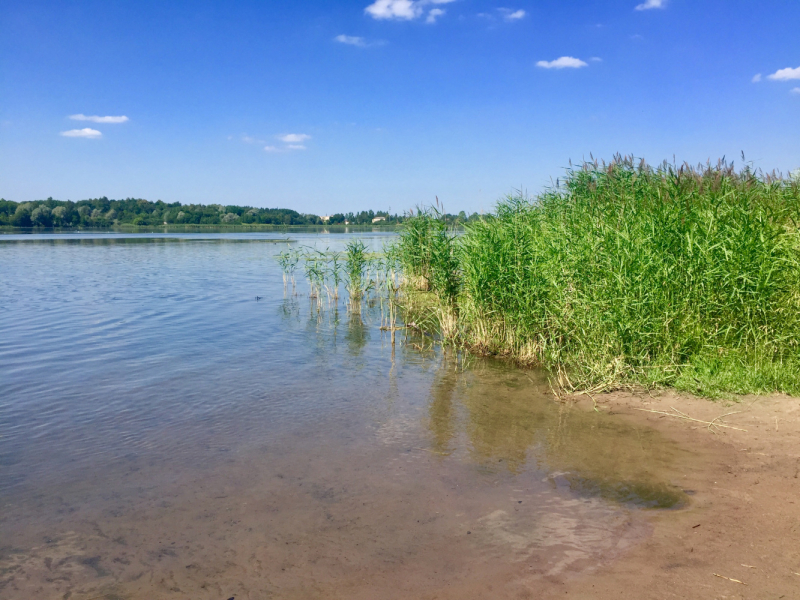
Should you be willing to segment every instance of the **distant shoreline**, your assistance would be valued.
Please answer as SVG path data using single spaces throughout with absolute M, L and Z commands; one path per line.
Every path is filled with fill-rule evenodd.
M 172 224 L 157 226 L 139 226 L 122 224 L 114 227 L 26 227 L 0 226 L 0 234 L 44 234 L 83 233 L 162 233 L 179 232 L 190 233 L 194 231 L 208 232 L 215 230 L 221 230 L 225 232 L 270 231 L 294 231 L 305 230 L 321 232 L 327 231 L 334 232 L 373 231 L 397 231 L 401 225 L 283 225 L 261 224 L 238 224 L 234 225 L 218 224 L 208 224 L 190 225 Z

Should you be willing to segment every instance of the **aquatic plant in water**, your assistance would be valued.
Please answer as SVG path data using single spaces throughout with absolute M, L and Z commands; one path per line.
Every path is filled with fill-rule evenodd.
M 290 249 L 278 254 L 277 259 L 278 262 L 281 267 L 283 275 L 284 288 L 285 292 L 289 281 L 291 281 L 293 294 L 296 290 L 295 272 L 300 259 L 300 253 L 294 250 Z
M 368 259 L 367 248 L 363 241 L 359 240 L 352 240 L 347 243 L 345 254 L 345 271 L 347 279 L 347 288 L 351 302 L 358 302 L 367 290 L 366 279 L 366 270 L 368 266 Z

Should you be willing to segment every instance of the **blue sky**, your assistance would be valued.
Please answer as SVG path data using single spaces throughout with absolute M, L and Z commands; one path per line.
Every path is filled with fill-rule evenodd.
M 666 158 L 694 162 L 744 156 L 759 168 L 788 170 L 800 165 L 800 1 L 608 0 L 604 1 L 372 0 L 331 2 L 207 1 L 54 2 L 0 0 L 0 196 L 14 200 L 142 197 L 153 200 L 288 207 L 317 214 L 373 208 L 400 212 L 438 197 L 450 212 L 490 210 L 499 197 L 521 187 L 533 194 L 562 174 L 569 161 L 621 152 L 659 162 Z

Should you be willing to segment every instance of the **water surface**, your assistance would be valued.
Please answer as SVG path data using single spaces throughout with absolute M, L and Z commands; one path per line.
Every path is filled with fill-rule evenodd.
M 379 302 L 349 312 L 344 300 L 318 308 L 301 294 L 286 294 L 274 255 L 290 245 L 340 249 L 351 236 L 273 232 L 261 234 L 0 236 L 0 598 L 108 598 L 436 598 L 526 597 L 557 586 L 566 577 L 584 575 L 620 554 L 648 533 L 641 507 L 664 508 L 680 505 L 685 497 L 672 483 L 683 457 L 676 447 L 653 432 L 598 413 L 587 413 L 555 402 L 541 373 L 435 351 L 419 351 L 400 336 L 394 349 L 380 326 Z M 393 234 L 355 234 L 377 251 Z

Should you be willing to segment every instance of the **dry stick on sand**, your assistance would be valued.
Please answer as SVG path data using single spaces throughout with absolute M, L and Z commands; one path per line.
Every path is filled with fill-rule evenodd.
M 638 408 L 632 408 L 636 410 L 658 414 L 687 420 L 704 424 L 712 432 L 711 427 L 721 427 L 746 432 L 747 430 L 722 423 L 716 423 L 718 420 L 730 415 L 738 413 L 742 411 L 736 411 L 724 414 L 715 418 L 711 421 L 705 421 L 693 418 L 672 407 L 672 409 L 676 413 Z
M 713 574 L 714 576 L 725 579 L 732 582 L 738 583 L 743 585 L 747 585 L 747 584 L 741 581 L 727 577 L 714 573 Z

